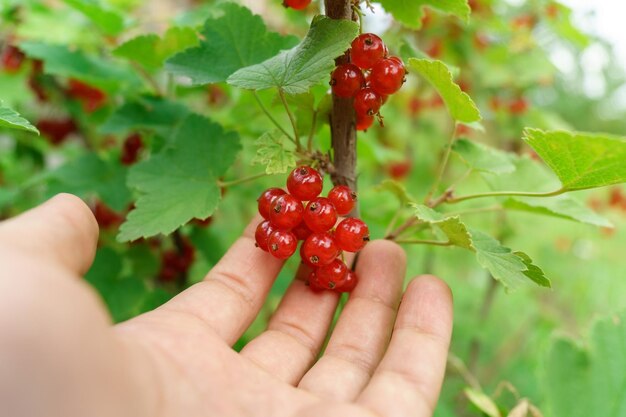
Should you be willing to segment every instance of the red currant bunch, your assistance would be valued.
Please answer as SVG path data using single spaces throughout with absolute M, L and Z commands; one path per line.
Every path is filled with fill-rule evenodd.
M 323 186 L 323 176 L 316 170 L 308 166 L 299 166 L 289 174 L 286 185 L 288 191 L 278 188 L 269 188 L 262 193 L 258 200 L 258 211 L 264 219 L 257 227 L 255 234 L 256 246 L 279 259 L 287 259 L 296 252 L 298 241 L 302 241 L 300 252 L 302 262 L 314 269 L 307 280 L 312 290 L 332 290 L 338 292 L 350 292 L 356 286 L 357 277 L 339 257 L 344 252 L 359 252 L 369 240 L 369 230 L 364 222 L 355 218 L 346 218 L 338 222 L 340 216 L 346 216 L 353 210 L 357 199 L 356 193 L 346 186 L 340 185 L 334 187 L 326 197 L 321 197 Z
M 380 37 L 371 33 L 367 33 L 359 35 L 351 44 L 350 57 L 351 63 L 338 65 L 331 75 L 330 85 L 335 96 L 343 98 L 353 98 L 353 103 L 356 115 L 356 130 L 365 131 L 372 125 L 376 116 L 377 116 L 382 126 L 382 117 L 380 113 L 380 109 L 390 95 L 396 93 L 402 86 L 405 81 L 406 69 L 401 59 L 397 57 L 389 57 L 387 47 Z

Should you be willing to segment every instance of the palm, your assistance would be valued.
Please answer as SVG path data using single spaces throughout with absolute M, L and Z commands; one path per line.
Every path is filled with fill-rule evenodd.
M 311 415 L 372 416 L 430 416 L 434 408 L 444 371 L 451 324 L 450 298 L 446 285 L 433 278 L 422 278 L 412 282 L 405 293 L 399 310 L 405 264 L 403 252 L 390 242 L 372 242 L 362 253 L 357 269 L 361 281 L 347 303 L 322 357 L 316 360 L 325 338 L 339 298 L 331 293 L 315 294 L 305 286 L 302 279 L 295 279 L 265 331 L 238 353 L 230 348 L 258 313 L 282 264 L 254 247 L 249 230 L 234 245 L 203 282 L 184 292 L 160 308 L 117 326 L 111 331 L 104 310 L 81 282 L 70 278 L 87 268 L 93 256 L 96 235 L 93 222 L 83 207 L 72 198 L 64 197 L 0 227 L 0 240 L 24 234 L 24 229 L 37 229 L 37 211 L 66 211 L 60 216 L 51 216 L 66 224 L 47 225 L 50 234 L 76 226 L 84 228 L 74 233 L 51 237 L 51 241 L 63 240 L 66 247 L 55 246 L 55 255 L 39 266 L 53 274 L 49 289 L 41 288 L 39 307 L 56 313 L 46 319 L 45 327 L 60 329 L 50 337 L 57 340 L 40 340 L 42 345 L 63 345 L 65 356 L 50 359 L 68 361 L 67 369 L 76 369 L 75 390 L 86 391 L 77 401 L 101 401 L 107 406 L 98 409 L 101 414 L 148 416 L 304 416 Z M 38 274 L 24 270 L 18 256 L 13 254 L 5 259 L 15 264 L 15 273 L 26 277 L 22 282 L 37 278 Z M 37 314 L 32 307 L 9 303 L 9 308 L 18 308 L 26 319 Z M 8 281 L 0 278 L 0 294 L 6 294 L 2 287 Z M 27 242 L 17 251 L 31 252 Z M 58 408 L 68 415 L 67 404 L 60 404 Z

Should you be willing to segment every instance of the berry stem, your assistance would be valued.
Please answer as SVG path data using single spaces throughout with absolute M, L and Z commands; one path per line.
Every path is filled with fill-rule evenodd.
M 492 197 L 518 196 L 533 197 L 551 197 L 560 195 L 569 191 L 565 188 L 561 188 L 551 192 L 540 193 L 526 192 L 510 191 L 494 192 L 490 192 L 474 194 L 458 197 L 451 197 L 445 200 L 445 203 L 450 204 L 455 204 L 464 201 L 474 199 Z
M 238 185 L 243 183 L 250 182 L 255 180 L 270 175 L 264 172 L 263 173 L 255 174 L 247 177 L 243 177 L 235 180 L 229 181 L 221 181 L 219 179 L 217 183 L 220 188 L 226 188 L 232 186 Z
M 286 137 L 297 145 L 297 144 L 294 139 L 276 120 L 271 114 L 258 95 L 256 91 L 253 91 L 253 95 L 262 111 L 263 111 L 268 118 Z
M 311 126 L 307 142 L 307 151 L 312 153 L 313 141 L 316 129 L 317 122 L 318 110 L 317 109 L 313 111 Z
M 432 197 L 437 190 L 442 180 L 448 165 L 449 159 L 450 159 L 451 151 L 455 139 L 456 125 L 447 143 L 445 152 L 439 166 L 439 170 L 437 176 L 428 193 L 425 199 L 425 204 L 430 207 L 434 207 L 439 204 L 433 204 Z
M 409 239 L 405 240 L 396 240 L 395 242 L 399 244 L 421 244 L 425 245 L 442 246 L 451 246 L 453 242 L 447 241 L 425 240 L 412 240 Z
M 355 113 L 352 104 L 352 99 L 333 96 L 333 107 L 330 114 L 331 140 L 334 153 L 334 162 L 335 172 L 330 175 L 334 185 L 346 185 L 353 190 L 357 191 L 356 170 L 356 149 L 357 141 L 355 125 Z M 333 19 L 353 20 L 357 19 L 352 7 L 353 0 L 325 0 L 326 15 Z M 336 65 L 348 63 L 347 54 L 336 59 Z M 351 216 L 358 216 L 358 207 L 355 206 Z
M 283 90 L 279 88 L 278 91 L 281 100 L 284 106 L 292 126 L 294 133 L 295 143 L 298 151 L 302 151 L 302 147 L 300 143 L 300 139 L 295 118 L 292 113 L 290 109 Z

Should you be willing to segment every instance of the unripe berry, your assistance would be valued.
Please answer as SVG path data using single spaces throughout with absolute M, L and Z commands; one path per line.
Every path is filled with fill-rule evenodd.
M 336 245 L 342 250 L 349 252 L 359 252 L 367 243 L 370 240 L 368 227 L 362 220 L 354 218 L 345 218 L 336 228 L 334 235 Z
M 268 246 L 270 254 L 279 259 L 286 259 L 295 253 L 297 246 L 297 238 L 292 232 L 281 230 L 275 230 L 270 236 L 268 242 Z
M 317 267 L 330 264 L 340 253 L 339 249 L 334 240 L 328 233 L 314 233 L 307 238 L 303 243 L 300 250 L 302 261 L 306 264 L 313 267 Z
M 294 169 L 290 174 L 287 180 L 287 187 L 292 196 L 302 201 L 309 201 L 317 197 L 321 192 L 323 188 L 323 179 L 319 172 L 312 168 L 307 166 L 301 166 Z
M 269 251 L 268 244 L 270 235 L 276 230 L 271 224 L 270 221 L 266 220 L 260 223 L 257 227 L 255 232 L 255 236 L 256 246 L 265 251 Z
M 343 98 L 348 98 L 352 97 L 364 86 L 365 80 L 362 72 L 356 65 L 350 64 L 342 64 L 337 66 L 331 75 L 331 79 L 330 84 L 334 95 Z
M 349 270 L 345 263 L 339 259 L 334 259 L 330 264 L 317 268 L 316 273 L 317 283 L 322 287 L 326 289 L 334 289 L 342 285 L 346 278 L 346 276 Z
M 354 207 L 357 199 L 357 194 L 353 191 L 347 186 L 343 185 L 338 185 L 333 188 L 328 194 L 328 198 L 333 205 L 334 205 L 338 215 L 340 216 L 344 216 L 350 213 Z
M 297 226 L 303 219 L 303 212 L 304 210 L 301 201 L 289 194 L 284 194 L 275 198 L 270 205 L 269 219 L 273 226 L 282 230 L 289 230 Z
M 258 210 L 262 217 L 269 220 L 270 210 L 270 206 L 273 200 L 279 196 L 287 193 L 279 188 L 270 188 L 265 190 L 257 200 L 258 204 Z
M 393 94 L 401 88 L 405 80 L 406 72 L 401 60 L 396 57 L 390 57 L 379 62 L 372 68 L 370 76 L 370 87 L 380 95 L 388 95 Z
M 319 197 L 310 201 L 306 207 L 303 215 L 304 221 L 310 230 L 314 232 L 325 232 L 331 229 L 335 224 L 338 217 L 336 208 L 329 199 L 323 197 Z
M 351 44 L 351 62 L 362 69 L 370 69 L 387 55 L 388 51 L 386 46 L 380 37 L 371 33 L 366 33 L 358 36 Z

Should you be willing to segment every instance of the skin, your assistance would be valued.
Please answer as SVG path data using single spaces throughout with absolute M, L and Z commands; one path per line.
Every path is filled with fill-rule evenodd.
M 362 252 L 356 269 L 361 281 L 350 297 L 322 356 L 318 357 L 339 299 L 331 292 L 313 293 L 302 283 L 307 271 L 301 269 L 269 322 L 268 329 L 237 353 L 231 347 L 259 312 L 283 262 L 254 247 L 255 219 L 203 281 L 193 286 L 159 308 L 114 327 L 98 294 L 81 279 L 93 261 L 99 230 L 89 208 L 79 198 L 65 194 L 0 225 L 0 400 L 4 413 L 13 417 L 97 417 L 101 416 L 164 417 L 214 416 L 335 417 L 432 416 L 444 374 L 452 324 L 452 303 L 450 289 L 436 277 L 422 276 L 411 281 L 403 294 L 406 259 L 403 250 L 389 241 L 372 241 Z

